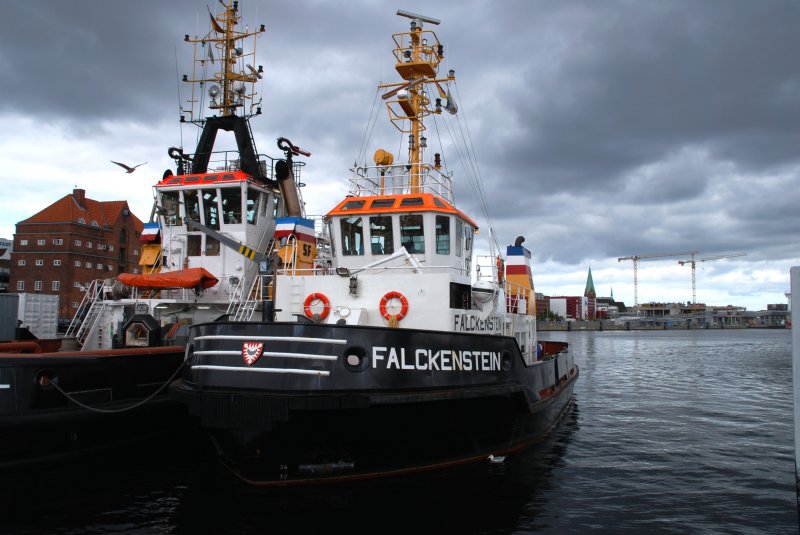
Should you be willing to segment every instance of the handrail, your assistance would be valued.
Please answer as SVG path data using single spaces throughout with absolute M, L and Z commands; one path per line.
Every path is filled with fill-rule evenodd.
M 415 193 L 430 193 L 438 195 L 451 203 L 453 202 L 453 194 L 452 177 L 442 172 L 435 167 L 428 164 L 421 165 L 419 174 L 410 175 L 406 165 L 396 164 L 385 166 L 366 166 L 353 168 L 350 180 L 351 186 L 350 193 L 355 196 L 370 195 L 389 195 Z M 412 178 L 416 178 L 420 188 L 412 193 L 411 186 Z

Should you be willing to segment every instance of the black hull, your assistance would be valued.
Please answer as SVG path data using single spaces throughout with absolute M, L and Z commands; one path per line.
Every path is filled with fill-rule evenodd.
M 171 391 L 210 432 L 226 465 L 241 479 L 257 485 L 286 485 L 366 478 L 405 473 L 478 460 L 520 449 L 544 436 L 567 409 L 579 371 L 566 351 L 526 366 L 514 338 L 440 332 L 291 323 L 257 324 L 216 323 L 193 326 L 188 361 L 181 380 L 172 384 Z M 263 339 L 265 354 L 250 366 L 238 352 L 249 339 Z M 347 362 L 347 355 L 362 355 L 361 363 Z M 313 353 L 326 360 L 314 361 Z
M 185 409 L 170 399 L 166 388 L 161 389 L 180 368 L 184 354 L 181 347 L 105 350 L 83 353 L 0 354 L 0 451 L 0 470 L 14 470 L 91 454 L 164 435 L 189 424 Z M 81 407 L 77 402 L 91 408 Z

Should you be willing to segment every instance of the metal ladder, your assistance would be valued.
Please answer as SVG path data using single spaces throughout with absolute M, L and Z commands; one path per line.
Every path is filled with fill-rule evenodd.
M 86 291 L 83 299 L 65 335 L 66 338 L 75 338 L 82 347 L 88 336 L 92 331 L 99 318 L 104 305 L 102 298 L 104 283 L 102 280 L 94 280 L 89 286 Z
M 256 309 L 262 300 L 263 296 L 263 288 L 265 281 L 265 277 L 256 272 L 252 284 L 245 295 L 244 286 L 247 276 L 242 277 L 235 289 L 228 307 L 227 314 L 231 321 L 243 322 L 250 321 Z M 271 256 L 275 243 L 274 237 L 269 242 L 267 249 Z M 247 270 L 258 269 L 258 265 L 254 263 Z

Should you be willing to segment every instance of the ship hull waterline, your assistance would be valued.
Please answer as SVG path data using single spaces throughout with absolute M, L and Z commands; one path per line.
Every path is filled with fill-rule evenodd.
M 245 482 L 261 486 L 295 485 L 389 476 L 481 460 L 520 449 L 544 437 L 569 407 L 578 370 L 567 351 L 526 366 L 516 342 L 512 337 L 416 330 L 301 323 L 217 323 L 194 326 L 183 377 L 171 386 L 173 398 L 186 404 L 190 412 L 210 434 L 224 465 Z M 243 359 L 243 345 L 263 344 L 261 356 L 249 366 Z

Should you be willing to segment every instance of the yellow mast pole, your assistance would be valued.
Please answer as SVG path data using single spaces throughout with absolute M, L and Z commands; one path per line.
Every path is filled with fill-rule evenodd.
M 420 119 L 419 115 L 421 94 L 420 95 L 421 88 L 417 84 L 413 86 L 410 91 L 411 99 L 411 105 L 413 113 L 410 117 L 411 127 L 411 136 L 409 145 L 409 163 L 411 167 L 410 174 L 410 193 L 418 193 L 420 189 L 421 164 L 422 158 L 420 142 Z M 412 49 L 413 61 L 416 62 L 420 61 L 420 34 L 422 30 L 421 25 L 415 27 L 410 35 Z M 418 78 L 416 76 L 409 81 L 413 81 Z

